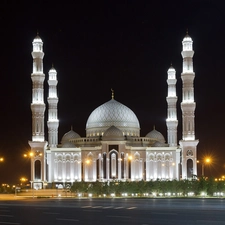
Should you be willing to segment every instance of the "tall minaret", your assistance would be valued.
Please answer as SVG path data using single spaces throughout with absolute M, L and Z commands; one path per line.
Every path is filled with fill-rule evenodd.
M 177 80 L 176 77 L 176 73 L 175 69 L 171 66 L 167 71 L 168 77 L 167 81 L 168 87 L 168 95 L 166 99 L 168 104 L 167 121 L 166 119 L 167 129 L 168 143 L 170 147 L 178 146 L 177 145 L 177 125 L 178 127 L 177 113 L 176 102 L 177 104 L 176 85 Z
M 47 121 L 48 127 L 48 139 L 49 147 L 56 147 L 58 143 L 58 129 L 59 123 L 57 113 L 58 113 L 57 110 L 58 99 L 57 94 L 57 82 L 58 84 L 57 78 L 57 74 L 56 70 L 52 67 L 49 72 L 49 79 L 48 81 L 49 87 L 48 106 L 49 104 L 48 115 L 48 123 Z
M 182 93 L 182 100 L 181 104 L 182 116 L 182 140 L 180 141 L 180 145 L 182 152 L 182 178 L 184 179 L 193 177 L 193 175 L 197 175 L 197 145 L 199 141 L 195 139 L 195 112 L 196 104 L 194 100 L 194 87 L 193 83 L 194 83 L 195 74 L 193 70 L 193 55 L 194 55 L 192 38 L 187 33 L 182 42 L 183 47 L 183 51 L 181 52 L 183 59 L 183 70 L 181 76 L 183 84 Z
M 37 35 L 33 41 L 33 49 L 32 53 L 33 61 L 33 72 L 31 75 L 33 85 L 32 92 L 32 101 L 31 105 L 32 117 L 32 141 L 28 141 L 31 148 L 31 183 L 33 188 L 43 188 L 44 183 L 46 179 L 45 168 L 45 149 L 47 145 L 44 135 L 44 117 L 45 109 L 44 96 L 44 92 L 43 83 L 45 79 L 45 75 L 43 72 L 43 59 L 44 55 L 43 48 L 43 43 L 40 37 Z
M 31 111 L 32 109 L 32 141 L 43 141 L 45 140 L 44 133 L 44 115 L 45 109 L 44 96 L 44 92 L 43 83 L 45 79 L 45 75 L 43 72 L 43 59 L 44 55 L 43 48 L 43 43 L 40 37 L 37 35 L 33 41 L 33 50 L 32 54 L 33 60 L 33 73 L 31 74 L 31 78 L 33 83 L 32 96 Z

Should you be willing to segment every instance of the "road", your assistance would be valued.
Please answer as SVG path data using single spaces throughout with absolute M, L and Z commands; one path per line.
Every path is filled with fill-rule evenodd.
M 116 225 L 129 225 L 176 225 L 180 224 L 191 225 L 220 225 L 225 224 L 225 199 L 175 199 L 171 198 L 159 199 L 160 198 L 139 199 L 68 199 L 53 198 L 47 199 L 34 199 L 16 199 L 8 200 L 0 199 L 0 224 L 23 225 L 35 225 L 39 224 L 48 225 L 87 225 L 91 224 L 102 225 Z

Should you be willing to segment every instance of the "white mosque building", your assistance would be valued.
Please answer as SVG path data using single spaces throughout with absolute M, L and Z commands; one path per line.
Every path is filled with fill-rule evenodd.
M 195 74 L 193 70 L 193 55 L 194 55 L 192 38 L 187 34 L 182 41 L 183 49 L 181 53 L 183 60 L 183 70 L 181 76 L 183 84 L 183 93 L 181 105 L 182 115 L 182 139 L 177 144 L 177 130 L 178 122 L 177 117 L 176 70 L 171 66 L 167 72 L 168 95 L 166 98 L 168 105 L 166 124 L 167 128 L 167 144 L 163 135 L 155 129 L 144 136 L 140 138 L 140 125 L 138 119 L 133 111 L 126 106 L 115 99 L 113 90 L 112 93 L 112 98 L 107 102 L 101 105 L 91 112 L 86 124 L 86 137 L 82 137 L 72 129 L 63 136 L 60 143 L 58 143 L 58 132 L 59 122 L 58 118 L 57 71 L 53 68 L 49 71 L 48 82 L 49 87 L 48 102 L 48 119 L 47 123 L 48 131 L 48 142 L 45 138 L 44 130 L 46 125 L 44 116 L 46 107 L 44 100 L 44 85 L 45 75 L 43 72 L 43 43 L 38 34 L 33 41 L 33 49 L 32 53 L 33 61 L 33 72 L 31 75 L 33 85 L 31 109 L 32 113 L 32 139 L 29 143 L 31 150 L 31 182 L 33 188 L 43 188 L 47 186 L 71 184 L 81 181 L 90 182 L 100 181 L 102 182 L 115 180 L 120 181 L 138 181 L 143 180 L 147 181 L 159 179 L 171 180 L 176 179 L 187 179 L 197 175 L 197 150 L 198 140 L 195 139 L 195 110 L 196 104 L 194 100 L 194 82 Z

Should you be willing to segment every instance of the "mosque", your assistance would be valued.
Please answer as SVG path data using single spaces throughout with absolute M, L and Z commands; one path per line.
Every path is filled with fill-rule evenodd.
M 43 42 L 39 35 L 34 38 L 32 55 L 33 59 L 33 71 L 31 75 L 32 83 L 32 101 L 31 105 L 32 117 L 32 139 L 29 143 L 31 150 L 31 183 L 33 188 L 38 189 L 44 188 L 48 186 L 71 184 L 82 181 L 89 182 L 128 181 L 139 181 L 143 180 L 147 181 L 161 179 L 167 180 L 180 179 L 188 179 L 197 174 L 197 150 L 198 140 L 195 139 L 195 110 L 196 104 L 194 100 L 194 82 L 195 74 L 193 70 L 193 55 L 194 55 L 192 39 L 187 33 L 182 42 L 183 71 L 181 77 L 183 83 L 181 108 L 182 112 L 182 139 L 177 144 L 177 128 L 178 124 L 177 115 L 176 72 L 172 66 L 168 69 L 167 74 L 168 94 L 166 98 L 168 107 L 167 112 L 167 117 L 165 124 L 167 127 L 167 144 L 163 135 L 154 128 L 151 132 L 140 138 L 140 125 L 138 119 L 133 111 L 126 106 L 115 99 L 113 89 L 111 99 L 98 107 L 91 113 L 86 123 L 86 137 L 82 137 L 72 129 L 62 136 L 60 143 L 58 143 L 58 132 L 59 122 L 58 118 L 57 73 L 54 68 L 50 69 L 48 79 L 48 115 L 47 124 L 44 117 L 45 113 L 46 105 L 44 101 L 44 87 L 45 75 L 43 72 Z M 47 125 L 48 131 L 48 140 L 46 140 L 44 130 Z

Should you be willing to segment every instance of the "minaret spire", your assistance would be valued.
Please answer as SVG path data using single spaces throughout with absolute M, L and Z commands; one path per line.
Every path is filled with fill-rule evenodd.
M 177 115 L 177 111 L 176 102 L 177 104 L 176 85 L 177 80 L 176 77 L 176 72 L 174 68 L 172 66 L 172 62 L 170 67 L 167 72 L 168 76 L 167 82 L 168 86 L 168 95 L 166 99 L 167 101 L 168 107 L 167 114 L 167 118 L 166 122 L 167 126 L 167 130 L 168 142 L 169 146 L 177 146 L 177 128 L 178 124 Z
M 182 93 L 182 100 L 181 104 L 182 116 L 182 141 L 181 139 L 180 144 L 182 151 L 182 178 L 184 179 L 188 178 L 192 178 L 193 175 L 197 175 L 197 145 L 199 141 L 195 139 L 195 112 L 196 104 L 194 100 L 194 82 L 195 74 L 193 70 L 193 55 L 194 55 L 192 38 L 188 35 L 186 35 L 182 42 L 183 49 L 181 53 L 183 58 L 183 70 L 181 76 L 183 84 Z
M 114 91 L 111 87 L 112 97 L 113 100 L 114 98 Z
M 58 128 L 59 124 L 58 115 L 57 117 L 58 112 L 57 105 L 58 105 L 57 88 L 57 82 L 58 84 L 57 77 L 57 73 L 52 64 L 52 67 L 49 72 L 49 79 L 48 81 L 49 87 L 48 106 L 49 104 L 48 115 L 48 123 L 47 121 L 48 129 L 48 137 L 49 147 L 56 147 L 58 143 Z

